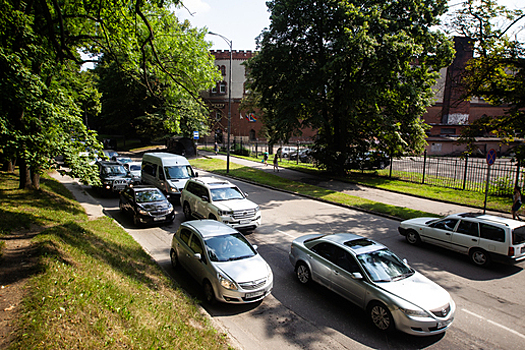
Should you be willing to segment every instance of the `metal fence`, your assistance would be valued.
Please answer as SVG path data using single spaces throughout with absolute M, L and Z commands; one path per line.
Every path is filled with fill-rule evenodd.
M 512 195 L 515 184 L 524 187 L 524 178 L 525 172 L 518 162 L 508 159 L 498 158 L 490 167 L 490 174 L 488 174 L 488 165 L 485 158 L 427 156 L 426 152 L 421 156 L 402 157 L 394 159 L 388 168 L 378 171 L 378 175 L 397 179 L 405 181 L 462 190 L 485 192 L 487 188 L 487 176 L 490 175 L 488 179 L 488 194 L 499 196 Z M 261 156 L 263 152 L 275 153 L 281 147 L 294 147 L 300 150 L 309 147 L 312 143 L 300 142 L 285 144 L 275 144 L 272 150 L 266 142 L 260 141 L 245 142 L 236 140 L 235 144 L 242 149 L 248 150 L 252 155 Z M 299 163 L 297 159 L 282 158 L 280 162 Z M 307 166 L 314 166 L 313 164 L 301 163 Z
M 492 195 L 501 196 L 512 195 L 515 184 L 523 186 L 523 177 L 524 173 L 519 163 L 508 159 L 497 159 L 490 167 L 490 175 L 488 170 L 489 166 L 484 158 L 434 157 L 430 157 L 425 154 L 423 156 L 417 157 L 405 157 L 398 159 L 394 159 L 388 171 L 388 176 L 407 181 L 469 191 L 486 192 L 488 179 L 488 193 Z

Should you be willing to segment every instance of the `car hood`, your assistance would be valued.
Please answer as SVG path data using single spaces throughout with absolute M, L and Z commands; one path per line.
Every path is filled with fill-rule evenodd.
M 153 211 L 162 209 L 166 209 L 170 206 L 169 205 L 167 202 L 163 201 L 158 201 L 160 202 L 142 203 L 138 205 L 148 211 Z
M 232 200 L 216 201 L 212 203 L 219 209 L 222 210 L 231 210 L 233 211 L 250 209 L 254 209 L 258 206 L 255 203 L 247 199 L 234 199 L 236 200 Z
M 254 256 L 246 259 L 223 262 L 215 262 L 213 263 L 219 271 L 221 271 L 233 280 L 238 283 L 253 281 L 265 278 L 267 278 L 271 270 L 266 261 L 258 254 Z
M 416 218 L 403 221 L 401 224 L 415 225 L 418 226 L 426 226 L 428 221 L 434 220 L 438 220 L 441 218 L 433 217 L 419 217 L 421 218 Z
M 434 282 L 417 272 L 416 272 L 410 277 L 399 281 L 393 282 L 377 283 L 378 286 L 397 296 L 410 302 L 426 310 L 430 310 L 442 307 L 451 301 L 450 294 L 443 288 Z
M 126 174 L 125 175 L 111 176 L 102 176 L 101 179 L 103 180 L 107 180 L 124 179 L 131 179 L 131 177 Z

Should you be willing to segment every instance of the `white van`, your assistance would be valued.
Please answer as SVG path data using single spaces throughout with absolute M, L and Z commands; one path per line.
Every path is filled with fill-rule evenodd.
M 193 170 L 187 159 L 182 156 L 169 153 L 158 152 L 144 153 L 142 160 L 141 177 L 142 183 L 154 185 L 166 194 L 171 195 L 179 196 L 188 179 L 198 176 Z

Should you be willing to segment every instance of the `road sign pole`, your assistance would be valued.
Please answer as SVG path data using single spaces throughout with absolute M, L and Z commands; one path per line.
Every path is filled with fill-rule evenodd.
M 488 165 L 487 176 L 486 183 L 485 196 L 484 205 L 483 214 L 485 214 L 486 210 L 489 187 L 490 175 L 491 165 Z

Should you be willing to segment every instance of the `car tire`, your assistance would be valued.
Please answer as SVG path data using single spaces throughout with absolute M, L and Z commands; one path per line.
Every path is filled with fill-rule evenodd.
M 300 283 L 304 284 L 305 285 L 309 284 L 311 281 L 311 273 L 308 267 L 305 263 L 299 263 L 296 268 L 295 273 L 296 271 L 296 276 Z
M 192 219 L 192 215 L 190 207 L 188 203 L 186 202 L 185 201 L 183 208 L 183 212 L 186 220 L 190 220 Z
M 177 254 L 174 249 L 171 249 L 170 253 L 170 257 L 171 265 L 174 270 L 177 270 L 179 266 L 179 264 Z
M 412 245 L 418 245 L 421 243 L 421 239 L 419 235 L 416 231 L 412 230 L 407 231 L 407 232 L 405 237 L 407 242 Z
M 380 330 L 384 332 L 388 332 L 394 329 L 394 321 L 392 316 L 390 312 L 386 306 L 382 303 L 378 302 L 373 302 L 369 305 L 368 309 L 368 314 L 373 325 Z
M 214 292 L 213 288 L 211 284 L 207 279 L 203 284 L 203 292 L 204 300 L 209 304 L 215 304 L 216 301 Z
M 472 262 L 476 265 L 481 267 L 485 267 L 490 265 L 491 261 L 490 257 L 487 252 L 481 249 L 473 249 L 469 252 L 469 256 Z

